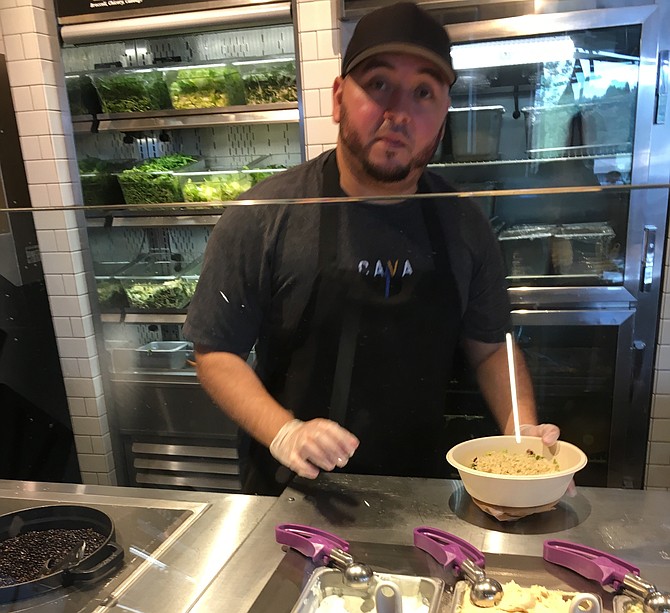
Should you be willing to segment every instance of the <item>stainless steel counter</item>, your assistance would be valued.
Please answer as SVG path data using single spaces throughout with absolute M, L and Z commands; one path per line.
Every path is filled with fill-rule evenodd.
M 78 612 L 126 611 L 167 613 L 187 611 L 210 584 L 212 580 L 277 500 L 276 498 L 183 491 L 9 481 L 0 481 L 0 513 L 7 513 L 30 507 L 59 504 L 91 506 L 107 513 L 116 526 L 116 542 L 124 548 L 125 556 L 123 568 L 112 577 L 93 586 L 80 589 L 75 586 L 54 590 L 43 595 L 0 606 L 0 611 L 59 611 L 63 613 Z
M 282 495 L 216 577 L 193 609 L 194 613 L 269 611 L 281 613 L 298 588 L 288 584 L 287 575 L 304 579 L 313 568 L 297 554 L 284 552 L 275 541 L 274 528 L 279 523 L 290 522 L 311 525 L 331 531 L 350 542 L 353 555 L 373 561 L 367 554 L 382 544 L 386 547 L 378 558 L 390 572 L 406 572 L 406 568 L 389 568 L 394 564 L 409 564 L 409 558 L 428 557 L 412 547 L 412 530 L 419 525 L 428 525 L 451 532 L 469 541 L 487 554 L 487 570 L 504 578 L 516 567 L 540 580 L 598 592 L 598 585 L 541 560 L 543 541 L 551 537 L 569 540 L 604 550 L 638 565 L 644 578 L 657 584 L 660 589 L 670 590 L 670 492 L 593 488 L 579 488 L 576 498 L 562 498 L 556 510 L 511 523 L 500 523 L 477 509 L 458 481 L 355 476 L 329 474 L 320 476 L 316 482 L 298 480 Z M 434 575 L 447 574 L 435 563 L 423 560 L 424 570 Z M 258 605 L 269 590 L 276 606 Z
M 441 577 L 450 585 L 455 581 L 428 556 L 412 547 L 412 529 L 426 524 L 464 537 L 487 554 L 487 572 L 501 580 L 519 576 L 560 587 L 599 592 L 597 585 L 541 560 L 543 541 L 550 537 L 570 540 L 608 551 L 639 566 L 643 577 L 667 591 L 670 587 L 670 492 L 580 488 L 576 497 L 562 499 L 556 510 L 512 523 L 500 523 L 476 509 L 458 481 L 323 475 L 316 481 L 297 480 L 279 499 L 226 494 L 128 488 L 0 481 L 0 512 L 7 513 L 22 508 L 54 504 L 80 504 L 97 508 L 109 514 L 117 526 L 117 540 L 127 553 L 123 569 L 94 591 L 67 588 L 63 594 L 0 606 L 0 611 L 122 612 L 275 613 L 289 611 L 313 567 L 297 552 L 286 553 L 275 541 L 274 527 L 285 522 L 308 524 L 331 531 L 350 541 L 352 553 L 378 570 Z M 150 542 L 143 550 L 142 539 Z

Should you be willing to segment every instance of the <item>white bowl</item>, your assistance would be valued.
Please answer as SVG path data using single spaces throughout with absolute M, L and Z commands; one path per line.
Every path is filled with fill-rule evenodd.
M 455 446 L 449 450 L 446 457 L 448 462 L 458 470 L 464 487 L 471 497 L 489 504 L 510 507 L 533 507 L 553 503 L 560 499 L 566 491 L 574 474 L 586 465 L 588 457 L 577 447 L 564 441 L 559 441 L 550 447 L 545 447 L 540 437 L 522 436 L 520 443 L 516 443 L 514 435 L 506 435 L 479 438 L 466 441 Z M 539 475 L 503 475 L 484 472 L 470 468 L 473 459 L 488 452 L 503 450 L 524 453 L 528 449 L 549 459 L 557 459 L 560 471 Z

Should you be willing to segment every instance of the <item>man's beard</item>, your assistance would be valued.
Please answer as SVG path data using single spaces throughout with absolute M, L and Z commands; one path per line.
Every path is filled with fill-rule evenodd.
M 402 181 L 408 177 L 411 171 L 418 169 L 422 169 L 430 162 L 434 155 L 441 139 L 441 132 L 437 134 L 434 142 L 419 151 L 415 158 L 405 165 L 387 168 L 373 163 L 370 159 L 369 153 L 374 141 L 364 146 L 359 136 L 351 126 L 348 120 L 347 110 L 342 106 L 340 120 L 340 138 L 341 142 L 359 162 L 367 175 L 376 181 L 383 183 L 393 183 Z

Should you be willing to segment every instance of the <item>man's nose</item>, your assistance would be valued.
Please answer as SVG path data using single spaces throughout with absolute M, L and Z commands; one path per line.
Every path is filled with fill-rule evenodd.
M 388 100 L 384 114 L 384 118 L 395 124 L 405 124 L 409 122 L 411 117 L 411 94 L 402 88 L 399 87 L 394 89 Z

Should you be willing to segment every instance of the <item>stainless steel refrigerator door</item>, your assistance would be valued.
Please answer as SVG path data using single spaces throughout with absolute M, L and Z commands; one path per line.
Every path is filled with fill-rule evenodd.
M 565 438 L 580 446 L 590 456 L 586 474 L 593 485 L 641 488 L 643 481 L 649 413 L 646 403 L 635 402 L 636 388 L 644 382 L 645 375 L 642 371 L 644 349 L 634 337 L 635 310 L 589 310 L 530 311 L 516 310 L 512 314 L 516 340 L 523 350 L 534 382 L 539 420 L 558 423 Z
M 668 184 L 670 155 L 668 126 L 657 121 L 659 106 L 668 103 L 660 91 L 665 87 L 664 50 L 670 47 L 670 34 L 660 26 L 670 18 L 670 7 L 660 3 L 653 5 L 599 9 L 535 15 L 446 26 L 454 43 L 454 61 L 460 77 L 452 91 L 452 106 L 458 110 L 447 121 L 455 131 L 447 145 L 453 149 L 436 162 L 435 169 L 466 189 L 593 188 L 589 193 L 515 194 L 491 195 L 478 199 L 503 234 L 519 226 L 538 225 L 549 233 L 554 249 L 544 251 L 544 258 L 510 266 L 510 281 L 516 287 L 553 287 L 544 296 L 560 295 L 568 287 L 620 286 L 626 291 L 608 294 L 618 303 L 625 294 L 654 305 L 657 301 L 662 263 L 659 257 L 665 232 L 668 192 L 666 188 L 639 190 L 638 185 Z M 575 240 L 563 226 L 598 222 Z M 566 53 L 565 66 L 548 55 Z M 560 101 L 557 97 L 564 82 L 567 86 Z M 504 249 L 519 242 L 500 242 Z M 656 239 L 650 252 L 650 231 Z M 577 110 L 571 117 L 566 109 Z
M 515 310 L 512 314 L 516 342 L 523 352 L 533 382 L 540 423 L 556 423 L 561 428 L 562 438 L 582 448 L 589 458 L 588 466 L 577 475 L 579 485 L 622 487 L 641 487 L 649 412 L 632 405 L 631 397 L 640 381 L 640 356 L 634 337 L 634 309 L 577 309 L 572 310 Z M 446 448 L 469 438 L 498 434 L 498 430 L 479 391 L 473 374 L 458 360 L 446 404 L 447 437 Z

